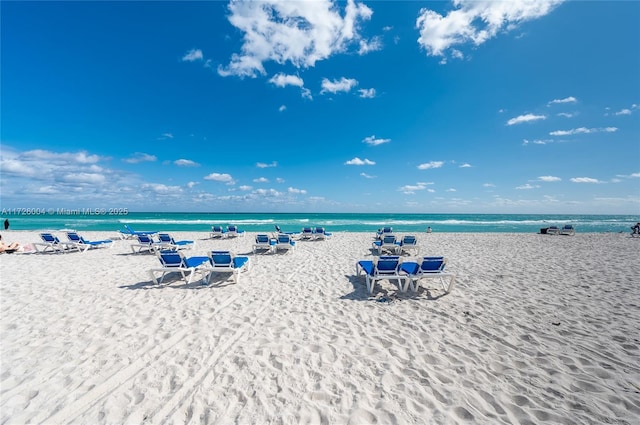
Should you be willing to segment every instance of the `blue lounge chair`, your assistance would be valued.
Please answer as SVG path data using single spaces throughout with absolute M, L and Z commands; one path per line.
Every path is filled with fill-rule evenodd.
M 209 258 L 205 256 L 193 257 L 187 258 L 181 251 L 165 250 L 161 251 L 157 251 L 157 255 L 162 267 L 158 268 L 152 268 L 149 272 L 154 283 L 162 283 L 166 275 L 172 272 L 179 272 L 186 283 L 191 283 L 196 271 L 202 274 L 202 279 L 204 279 L 204 275 L 208 270 L 206 266 L 209 262 Z M 156 277 L 156 273 L 161 273 L 160 280 Z
M 227 237 L 235 237 L 242 236 L 246 235 L 244 230 L 240 230 L 237 226 L 233 225 L 229 225 L 227 228 Z
M 384 236 L 389 235 L 390 235 L 394 232 L 393 231 L 392 227 L 388 227 L 388 226 L 378 230 L 376 234 L 376 239 L 382 240 Z
M 275 247 L 276 241 L 271 239 L 267 234 L 256 234 L 255 241 L 252 248 L 255 255 L 258 250 L 266 250 L 271 253 Z
M 558 235 L 560 234 L 560 230 L 558 226 L 551 226 L 547 228 L 546 233 L 546 234 L 553 235 Z
M 315 235 L 313 229 L 310 227 L 303 227 L 302 231 L 301 231 L 299 239 L 302 240 L 309 240 L 313 239 Z
M 416 256 L 418 254 L 419 247 L 418 245 L 416 236 L 412 235 L 404 235 L 400 242 L 397 242 L 398 248 L 398 253 L 406 252 L 408 255 L 412 250 Z
M 218 225 L 215 225 L 211 227 L 210 238 L 222 238 L 226 237 L 226 231 L 223 227 Z
M 147 252 L 155 252 L 159 250 L 163 250 L 167 247 L 163 243 L 155 241 L 151 236 L 147 235 L 138 235 L 137 237 L 138 243 L 131 245 L 131 249 L 134 254 L 138 253 Z
M 375 241 L 372 243 L 372 247 L 377 250 L 378 254 L 381 255 L 383 250 L 394 254 L 398 252 L 399 245 L 396 236 L 391 234 L 383 236 L 382 240 Z
M 294 249 L 296 244 L 296 242 L 292 239 L 291 235 L 285 234 L 279 234 L 277 237 L 275 245 L 275 251 L 283 250 L 290 251 Z
M 67 237 L 72 244 L 78 248 L 81 252 L 85 252 L 90 249 L 97 248 L 109 248 L 114 245 L 112 240 L 102 240 L 90 241 L 85 239 L 76 232 L 66 232 Z
M 323 227 L 316 227 L 315 232 L 315 239 L 318 240 L 325 240 L 331 236 L 332 235 L 330 232 L 326 232 L 325 228 Z
M 181 249 L 193 249 L 195 246 L 195 242 L 191 240 L 186 240 L 176 241 L 170 234 L 166 233 L 159 233 L 158 235 L 159 241 L 163 249 L 174 249 L 172 250 Z
M 211 251 L 209 254 L 209 263 L 207 266 L 206 271 L 210 272 L 209 277 L 207 282 L 210 283 L 213 274 L 220 273 L 231 273 L 235 283 L 239 283 L 240 274 L 249 271 L 250 265 L 250 261 L 248 257 L 244 256 L 236 256 L 229 251 Z
M 563 235 L 574 236 L 575 234 L 575 228 L 570 224 L 566 224 L 568 225 L 564 225 L 562 229 L 560 230 L 560 234 Z
M 446 259 L 443 257 L 423 257 L 419 263 L 413 262 L 404 262 L 401 268 L 404 273 L 406 273 L 409 285 L 413 291 L 417 291 L 419 288 L 421 280 L 427 278 L 435 278 L 439 279 L 443 289 L 448 294 L 453 288 L 455 280 L 455 274 L 451 273 L 445 272 Z M 444 278 L 448 278 L 449 282 L 447 286 Z
M 370 294 L 372 293 L 376 282 L 380 280 L 396 280 L 398 284 L 399 289 L 404 292 L 406 289 L 406 275 L 401 274 L 402 258 L 398 256 L 379 256 L 372 261 L 370 260 L 360 260 L 356 265 L 356 275 L 359 276 L 363 273 L 365 274 L 367 289 Z
M 125 224 L 125 226 L 124 224 L 125 230 L 121 230 L 119 231 L 122 238 L 131 239 L 135 238 L 140 235 L 147 235 L 149 236 L 158 233 L 157 231 L 134 231 L 129 225 Z
M 36 250 L 36 252 L 43 253 L 50 251 L 54 253 L 64 253 L 70 250 L 74 249 L 80 252 L 80 250 L 75 244 L 68 242 L 63 242 L 59 240 L 59 238 L 51 233 L 44 232 L 39 234 L 43 242 L 35 243 L 33 244 Z

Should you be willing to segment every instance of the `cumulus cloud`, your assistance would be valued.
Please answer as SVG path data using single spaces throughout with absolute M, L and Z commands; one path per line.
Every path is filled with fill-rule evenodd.
M 554 176 L 541 176 L 537 178 L 539 181 L 548 182 L 554 182 L 561 181 L 561 178 Z
M 418 169 L 423 170 L 429 169 L 440 168 L 444 165 L 443 161 L 432 161 L 430 162 L 421 164 L 417 166 Z
M 307 192 L 306 190 L 302 189 L 295 188 L 291 187 L 289 187 L 287 191 L 292 194 L 306 194 Z
M 392 140 L 391 139 L 387 139 L 377 138 L 373 135 L 363 139 L 363 143 L 365 143 L 371 146 L 377 146 L 383 144 L 388 143 Z
M 449 49 L 456 50 L 456 55 L 460 56 L 461 52 L 451 47 L 455 45 L 462 45 L 470 43 L 477 46 L 496 36 L 499 32 L 506 32 L 514 29 L 521 23 L 541 17 L 551 12 L 563 0 L 541 0 L 537 1 L 523 0 L 499 1 L 477 0 L 455 0 L 453 3 L 456 9 L 451 11 L 444 16 L 434 11 L 424 8 L 420 10 L 416 23 L 416 27 L 420 34 L 418 41 L 419 45 L 424 48 L 429 56 L 445 56 Z
M 321 84 L 322 87 L 321 94 L 328 92 L 332 93 L 343 92 L 348 92 L 359 83 L 354 79 L 348 79 L 343 77 L 339 80 L 335 80 L 331 81 L 324 77 Z
M 571 178 L 570 181 L 576 183 L 590 183 L 595 184 L 600 183 L 602 182 L 597 179 L 588 177 L 579 177 L 575 178 Z
M 371 18 L 373 12 L 366 5 L 349 0 L 344 8 L 344 14 L 341 14 L 341 4 L 328 0 L 318 0 L 310 2 L 285 2 L 273 0 L 255 1 L 236 0 L 229 3 L 229 22 L 244 34 L 243 43 L 240 53 L 234 53 L 229 64 L 218 68 L 218 73 L 222 76 L 254 77 L 258 74 L 265 75 L 264 62 L 272 61 L 282 65 L 288 63 L 296 67 L 313 67 L 317 62 L 338 53 L 346 52 L 351 44 L 356 43 L 361 50 L 359 42 L 364 39 L 360 34 L 360 25 Z M 374 40 L 365 44 L 369 50 L 376 45 Z
M 515 187 L 515 189 L 520 190 L 524 190 L 535 189 L 541 187 L 538 185 L 531 185 L 527 183 L 527 184 Z
M 233 183 L 233 179 L 231 175 L 226 173 L 212 173 L 204 177 L 205 180 L 217 181 L 220 182 Z
M 360 89 L 357 91 L 361 94 L 360 95 L 359 97 L 364 98 L 375 98 L 376 94 L 376 92 L 375 88 L 371 88 L 369 89 Z
M 432 183 L 418 182 L 414 185 L 406 185 L 399 188 L 398 187 L 398 191 L 400 191 L 404 193 L 405 194 L 415 194 L 416 191 L 424 190 L 427 189 L 427 185 L 434 184 Z
M 345 165 L 375 165 L 375 162 L 365 158 L 364 160 L 361 159 L 357 157 L 345 162 Z
M 529 113 L 529 114 L 520 115 L 520 116 L 512 118 L 511 119 L 507 121 L 507 125 L 511 126 L 512 125 L 518 124 L 526 122 L 530 122 L 535 121 L 547 119 L 545 115 L 537 115 Z
M 157 160 L 157 157 L 146 153 L 137 152 L 133 154 L 128 158 L 123 159 L 123 161 L 129 163 L 134 164 L 142 162 L 153 162 Z
M 185 159 L 179 159 L 175 161 L 174 160 L 174 164 L 180 166 L 195 167 L 201 165 L 191 160 Z
M 191 49 L 182 57 L 182 61 L 192 62 L 196 61 L 203 60 L 203 52 L 199 49 Z
M 548 133 L 553 136 L 564 136 L 578 134 L 586 134 L 602 132 L 615 132 L 619 129 L 615 127 L 595 128 L 591 128 L 582 127 L 568 130 L 559 130 Z
M 258 183 L 266 183 L 270 181 L 266 178 L 264 177 L 260 177 L 255 179 L 254 178 L 253 182 Z
M 285 87 L 288 85 L 299 87 L 303 87 L 304 85 L 303 79 L 295 75 L 288 75 L 283 73 L 279 73 L 270 78 L 269 82 L 279 87 Z
M 368 53 L 373 51 L 377 51 L 382 49 L 382 43 L 380 37 L 374 37 L 370 40 L 365 40 L 363 39 L 359 41 L 359 46 L 358 55 L 364 55 Z
M 571 96 L 570 96 L 565 98 L 560 99 L 556 99 L 549 101 L 547 105 L 549 106 L 553 104 L 575 103 L 577 102 L 577 100 L 575 97 Z

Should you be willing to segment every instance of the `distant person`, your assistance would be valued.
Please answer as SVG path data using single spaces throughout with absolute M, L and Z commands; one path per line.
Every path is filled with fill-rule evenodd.
M 432 228 L 429 226 L 426 231 L 428 233 L 432 233 Z
M 631 227 L 632 231 L 632 235 L 640 235 L 640 222 L 638 222 L 635 226 Z
M 9 229 L 10 224 L 8 219 L 5 219 L 4 224 L 4 229 L 7 230 Z
M 20 244 L 17 242 L 13 242 L 9 244 L 5 244 L 2 240 L 2 236 L 0 234 L 0 252 L 6 252 L 11 253 L 9 252 L 14 252 L 20 249 Z

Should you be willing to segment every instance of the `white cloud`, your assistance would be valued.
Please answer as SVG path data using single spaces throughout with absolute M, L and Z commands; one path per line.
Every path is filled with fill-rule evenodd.
M 442 167 L 444 163 L 441 161 L 431 161 L 431 162 L 420 164 L 417 168 L 421 170 L 437 168 L 441 168 Z
M 105 183 L 106 179 L 104 175 L 95 173 L 78 172 L 76 173 L 70 173 L 63 176 L 62 180 L 66 182 L 82 184 L 100 184 Z
M 182 61 L 192 62 L 196 61 L 204 59 L 203 58 L 203 52 L 199 49 L 191 49 L 182 57 Z
M 501 32 L 506 32 L 515 28 L 523 22 L 541 17 L 551 12 L 563 0 L 541 0 L 537 1 L 523 0 L 497 1 L 479 0 L 456 0 L 452 3 L 458 8 L 443 16 L 434 11 L 424 8 L 420 10 L 416 23 L 416 27 L 420 33 L 418 40 L 419 45 L 431 56 L 445 56 L 447 50 L 453 46 L 470 43 L 477 46 L 494 37 Z
M 568 113 L 562 112 L 555 115 L 565 117 L 567 118 L 570 118 L 574 116 L 576 114 L 572 113 Z
M 270 181 L 266 178 L 264 177 L 260 177 L 255 179 L 254 178 L 253 182 L 258 183 L 266 183 Z
M 186 184 L 186 185 L 188 188 L 192 188 L 200 183 L 198 182 L 191 181 Z
M 537 115 L 529 113 L 530 114 L 521 115 L 517 117 L 511 118 L 511 119 L 507 121 L 507 125 L 511 126 L 512 125 L 518 124 L 526 122 L 530 122 L 540 120 L 545 120 L 547 116 L 543 115 Z
M 172 139 L 174 138 L 173 134 L 169 133 L 164 133 L 157 139 L 160 140 Z
M 299 189 L 291 187 L 289 187 L 287 191 L 292 194 L 306 194 L 307 192 L 307 191 L 303 189 Z
M 287 109 L 285 105 L 281 105 L 278 109 L 279 112 L 282 112 L 286 110 Z
M 632 113 L 633 112 L 629 109 L 625 108 L 615 113 L 615 115 L 631 115 Z
M 374 135 L 364 138 L 362 143 L 365 143 L 371 146 L 377 146 L 385 143 L 389 143 L 392 139 L 379 139 L 381 138 L 376 139 Z
M 575 97 L 571 96 L 570 96 L 562 99 L 555 99 L 548 102 L 547 106 L 549 106 L 553 104 L 575 103 L 577 102 L 577 100 Z
M 319 0 L 308 2 L 283 2 L 274 0 L 254 1 L 242 1 L 238 0 L 229 2 L 229 22 L 244 34 L 243 44 L 240 53 L 234 53 L 229 64 L 218 68 L 218 73 L 222 76 L 236 75 L 242 77 L 254 77 L 258 74 L 265 75 L 264 62 L 272 61 L 282 65 L 288 63 L 296 67 L 313 67 L 317 61 L 323 60 L 337 53 L 346 52 L 350 45 L 363 39 L 359 33 L 359 27 L 362 22 L 371 18 L 373 12 L 366 5 L 349 0 L 344 9 L 344 15 L 340 14 L 341 4 L 328 0 Z
M 535 189 L 541 187 L 538 185 L 531 185 L 527 183 L 527 184 L 515 187 L 515 189 L 520 190 L 524 190 Z
M 496 187 L 496 185 L 491 183 L 485 183 L 484 182 L 483 187 Z
M 142 162 L 153 162 L 157 160 L 156 156 L 144 153 L 138 152 L 135 153 L 131 155 L 131 157 L 122 160 L 125 162 L 134 164 Z
M 553 136 L 564 136 L 578 134 L 587 134 L 601 132 L 615 132 L 619 129 L 615 127 L 595 128 L 589 128 L 582 127 L 568 130 L 559 130 L 548 133 Z
M 376 177 L 374 176 L 370 175 L 366 173 L 362 172 L 361 174 L 360 172 L 360 176 L 365 177 L 363 178 L 372 179 Z
M 212 173 L 204 177 L 205 180 L 208 180 L 222 182 L 233 183 L 233 179 L 231 175 L 230 174 L 222 173 Z
M 352 159 L 346 162 L 345 161 L 345 165 L 375 165 L 375 162 L 371 161 L 367 159 L 361 160 L 360 158 L 356 157 Z
M 399 188 L 398 187 L 398 191 L 400 191 L 404 193 L 405 194 L 415 194 L 416 191 L 424 190 L 427 189 L 427 185 L 432 185 L 433 183 L 418 182 L 414 185 L 406 185 Z
M 466 163 L 462 164 L 458 167 L 461 168 L 471 168 L 472 166 L 470 164 Z
M 274 161 L 273 162 L 269 164 L 265 163 L 262 163 L 260 162 L 255 165 L 259 168 L 266 168 L 277 167 L 277 163 L 278 162 Z
M 633 178 L 640 178 L 640 173 L 633 173 L 629 175 L 617 175 L 617 177 L 624 178 L 628 178 L 626 179 Z
M 279 73 L 270 78 L 269 82 L 279 87 L 285 87 L 288 85 L 299 87 L 303 87 L 304 85 L 303 79 L 295 75 L 287 75 L 283 73 Z
M 275 179 L 277 183 L 280 183 L 281 184 L 285 182 L 285 179 L 281 178 L 279 178 L 279 177 Z
M 146 183 L 141 185 L 142 190 L 148 190 L 156 193 L 157 194 L 179 194 L 183 189 L 179 186 L 170 186 L 162 184 L 152 183 Z
M 252 190 L 252 186 L 246 185 L 242 185 L 237 188 L 242 191 L 247 191 Z
M 541 176 L 537 178 L 539 181 L 548 182 L 554 182 L 561 181 L 561 178 L 554 176 Z
M 575 178 L 571 178 L 570 181 L 576 183 L 591 183 L 593 184 L 602 183 L 597 179 L 587 177 L 579 177 Z
M 332 93 L 343 92 L 348 92 L 359 83 L 354 79 L 348 79 L 343 77 L 339 80 L 335 80 L 331 81 L 324 77 L 321 84 L 322 87 L 321 94 L 328 92 Z
M 375 88 L 371 88 L 369 89 L 360 89 L 357 91 L 361 94 L 360 95 L 359 97 L 364 98 L 375 98 L 376 94 L 376 92 Z
M 174 164 L 180 166 L 195 167 L 201 165 L 191 160 L 185 159 L 179 159 L 175 161 L 174 160 Z
M 359 42 L 359 46 L 358 55 L 364 55 L 368 53 L 373 51 L 377 51 L 382 49 L 382 43 L 380 37 L 374 37 L 370 40 L 366 40 L 362 39 Z

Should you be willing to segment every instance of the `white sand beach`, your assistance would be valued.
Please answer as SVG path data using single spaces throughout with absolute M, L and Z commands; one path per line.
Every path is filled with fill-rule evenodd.
M 337 233 L 325 241 L 299 241 L 292 253 L 251 254 L 254 232 L 235 239 L 208 239 L 208 233 L 172 232 L 176 239 L 196 239 L 196 247 L 188 255 L 205 255 L 211 249 L 228 249 L 251 258 L 251 270 L 236 284 L 215 276 L 210 286 L 173 279 L 158 285 L 151 283 L 148 270 L 160 264 L 153 254 L 132 255 L 129 240 L 117 240 L 113 249 L 96 249 L 85 253 L 0 255 L 1 307 L 0 423 L 7 424 L 363 424 L 550 423 L 573 424 L 640 424 L 640 241 L 625 234 L 578 234 L 572 237 L 532 234 L 418 233 L 421 255 L 445 255 L 448 270 L 457 274 L 455 289 L 447 295 L 434 284 L 415 292 L 400 293 L 395 285 L 383 280 L 371 297 L 367 292 L 364 277 L 355 275 L 356 261 L 373 257 L 370 233 Z M 39 242 L 37 232 L 3 232 L 4 241 Z M 115 232 L 80 232 L 91 240 L 117 236 Z

